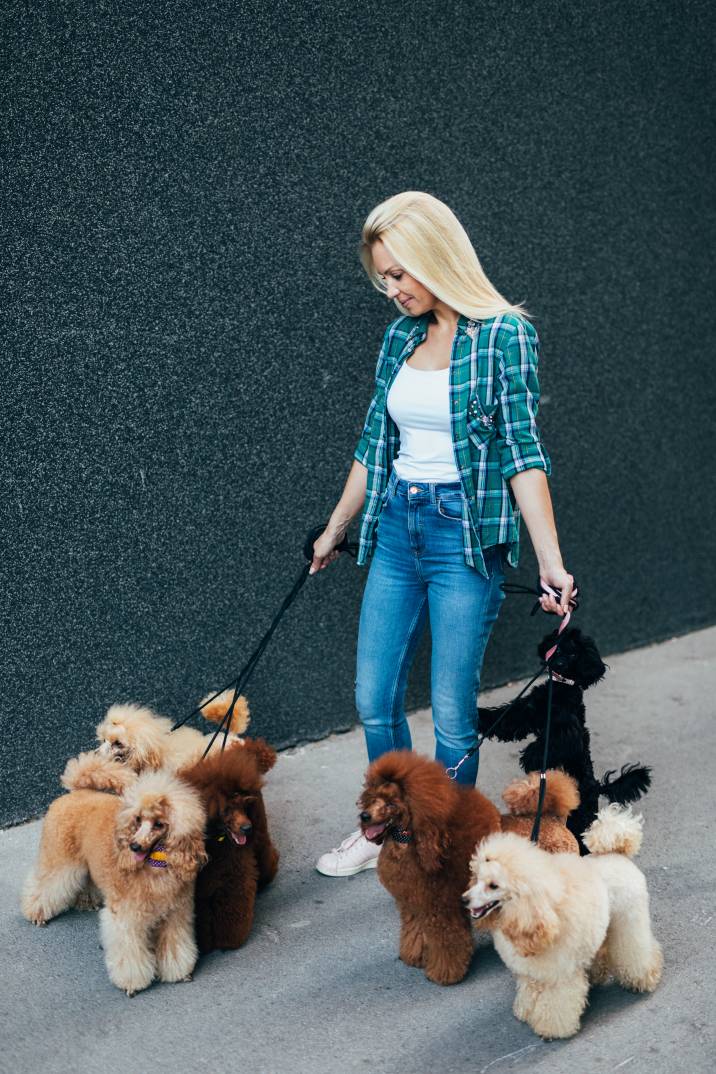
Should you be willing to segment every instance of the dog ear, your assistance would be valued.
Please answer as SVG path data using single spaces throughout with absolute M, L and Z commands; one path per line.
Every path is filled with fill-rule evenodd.
M 139 768 L 159 769 L 163 763 L 167 742 L 166 737 L 168 733 L 151 718 L 147 718 L 133 724 L 129 732 L 130 763 Z
M 194 832 L 173 840 L 170 836 L 167 842 L 167 854 L 170 868 L 183 879 L 191 879 L 208 862 L 208 855 L 205 848 L 203 833 Z
M 500 930 L 513 945 L 520 956 L 527 957 L 538 955 L 554 942 L 559 933 L 559 923 L 558 916 L 552 908 L 543 903 L 536 905 L 526 896 L 522 894 L 516 907 L 510 907 L 511 912 L 503 914 L 499 923 Z
M 414 831 L 415 848 L 421 867 L 428 873 L 434 873 L 439 871 L 444 863 L 449 843 L 449 836 L 439 828 L 437 824 L 430 821 L 422 821 L 419 830 Z

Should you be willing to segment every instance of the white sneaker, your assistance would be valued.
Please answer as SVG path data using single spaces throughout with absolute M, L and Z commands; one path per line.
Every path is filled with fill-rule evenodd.
M 351 876 L 365 869 L 376 868 L 381 846 L 369 842 L 359 829 L 352 833 L 336 848 L 322 855 L 316 863 L 316 869 L 323 875 L 334 877 Z

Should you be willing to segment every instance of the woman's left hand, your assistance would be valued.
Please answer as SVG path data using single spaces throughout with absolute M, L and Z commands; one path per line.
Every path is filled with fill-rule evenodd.
M 540 599 L 541 608 L 545 611 L 563 616 L 569 611 L 569 601 L 574 588 L 574 577 L 562 566 L 540 569 L 540 581 L 561 592 L 561 600 L 559 601 L 547 594 L 543 595 Z

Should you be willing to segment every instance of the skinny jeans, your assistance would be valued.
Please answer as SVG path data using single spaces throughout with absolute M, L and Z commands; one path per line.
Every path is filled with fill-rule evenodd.
M 464 562 L 462 514 L 463 494 L 459 483 L 405 482 L 392 472 L 378 523 L 377 541 L 364 591 L 360 616 L 357 652 L 356 705 L 364 730 L 370 761 L 391 750 L 413 748 L 403 707 L 409 670 L 428 617 L 432 636 L 431 697 L 436 744 L 435 757 L 446 767 L 454 767 L 477 742 L 477 701 L 482 663 L 490 632 L 505 596 L 500 586 L 505 574 L 502 545 L 483 549 L 488 579 Z M 456 778 L 461 784 L 474 785 L 478 771 L 478 753 L 461 765 Z

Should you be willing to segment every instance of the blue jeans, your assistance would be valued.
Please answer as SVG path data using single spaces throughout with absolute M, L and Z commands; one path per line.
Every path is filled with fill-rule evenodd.
M 357 652 L 356 704 L 365 732 L 368 754 L 371 761 L 388 751 L 413 746 L 403 706 L 408 673 L 429 612 L 432 639 L 431 694 L 437 758 L 447 767 L 456 765 L 477 740 L 477 700 L 482 662 L 489 635 L 505 596 L 499 586 L 504 576 L 502 546 L 495 546 L 484 551 L 489 580 L 464 562 L 462 531 L 462 495 L 460 484 L 400 481 L 393 470 L 378 524 L 377 542 L 363 596 Z M 479 761 L 477 753 L 462 765 L 456 777 L 461 784 L 474 785 Z

